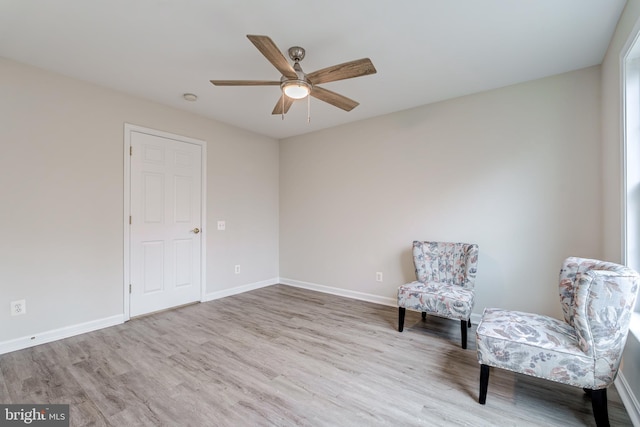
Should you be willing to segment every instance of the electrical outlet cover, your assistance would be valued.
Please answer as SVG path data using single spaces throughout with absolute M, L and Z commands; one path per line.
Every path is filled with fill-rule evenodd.
M 17 315 L 26 314 L 26 300 L 22 299 L 24 300 L 20 300 L 11 302 L 11 315 L 13 316 Z

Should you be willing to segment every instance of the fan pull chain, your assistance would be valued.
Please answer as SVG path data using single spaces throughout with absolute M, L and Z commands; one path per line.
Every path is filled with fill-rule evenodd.
M 307 122 L 310 123 L 310 97 L 308 94 L 307 99 L 308 103 L 307 101 L 308 106 L 307 104 L 308 109 Z
M 281 97 L 282 101 L 282 106 L 281 115 L 283 121 L 284 119 L 284 95 L 285 97 L 284 93 Z

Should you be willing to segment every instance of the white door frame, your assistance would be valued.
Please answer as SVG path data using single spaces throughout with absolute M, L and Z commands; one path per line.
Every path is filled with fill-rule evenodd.
M 206 217 L 206 170 L 206 161 L 207 157 L 206 152 L 206 142 L 204 141 L 139 126 L 127 123 L 124 123 L 124 148 L 123 152 L 124 172 L 124 199 L 123 220 L 124 228 L 123 237 L 124 249 L 123 272 L 123 316 L 125 321 L 130 320 L 130 294 L 129 289 L 130 283 L 130 255 L 131 257 L 130 232 L 131 228 L 129 221 L 131 210 L 131 169 L 130 165 L 131 133 L 136 132 L 174 140 L 181 142 L 199 145 L 202 149 L 201 200 L 201 221 L 200 250 L 201 258 L 200 262 L 201 270 L 201 280 L 200 301 L 203 302 L 206 289 L 206 238 L 207 234 Z

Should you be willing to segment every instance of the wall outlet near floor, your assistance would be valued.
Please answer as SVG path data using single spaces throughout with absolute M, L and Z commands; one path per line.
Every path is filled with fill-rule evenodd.
M 219 220 L 221 221 L 217 221 L 217 230 L 221 231 L 225 231 L 226 227 L 226 222 L 223 220 Z
M 235 274 L 240 274 L 240 265 L 235 265 Z
M 378 282 L 382 282 L 383 280 L 383 273 L 381 272 L 376 272 L 376 281 Z
M 26 300 L 22 300 L 14 301 L 10 303 L 11 307 L 11 316 L 26 314 Z

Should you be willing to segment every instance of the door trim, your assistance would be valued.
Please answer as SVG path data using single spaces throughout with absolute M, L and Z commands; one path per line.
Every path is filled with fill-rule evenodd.
M 207 156 L 206 149 L 207 145 L 205 141 L 126 123 L 124 123 L 124 148 L 123 153 L 124 175 L 123 224 L 123 317 L 124 321 L 130 320 L 130 296 L 129 292 L 130 276 L 130 258 L 131 254 L 129 217 L 131 210 L 131 168 L 130 164 L 131 132 L 137 132 L 201 146 L 202 153 L 201 168 L 201 215 L 200 260 L 201 282 L 200 297 L 199 301 L 202 302 L 206 293 L 206 238 L 207 234 L 206 215 L 206 188 Z

